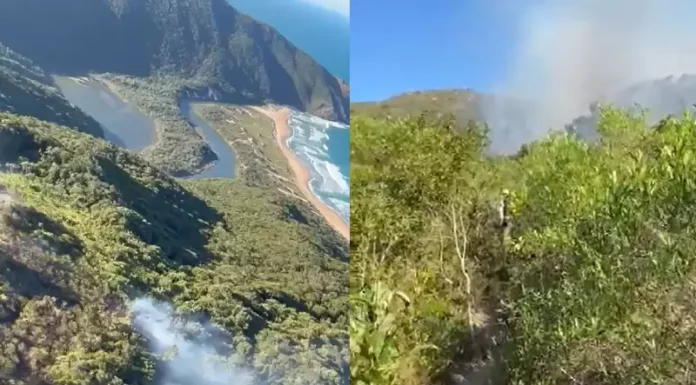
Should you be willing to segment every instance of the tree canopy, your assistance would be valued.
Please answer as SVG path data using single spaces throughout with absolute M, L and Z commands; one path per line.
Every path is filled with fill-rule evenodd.
M 214 351 L 224 360 L 235 358 L 267 384 L 286 384 L 318 381 L 330 384 L 348 383 L 348 271 L 347 244 L 305 204 L 276 190 L 251 186 L 244 179 L 230 180 L 177 181 L 130 152 L 83 133 L 32 118 L 0 113 L 0 160 L 5 172 L 0 173 L 0 383 L 75 385 L 108 384 L 151 384 L 171 351 L 162 356 L 152 353 L 145 338 L 134 328 L 129 306 L 133 299 L 147 296 L 174 304 L 180 317 L 209 320 L 221 330 Z

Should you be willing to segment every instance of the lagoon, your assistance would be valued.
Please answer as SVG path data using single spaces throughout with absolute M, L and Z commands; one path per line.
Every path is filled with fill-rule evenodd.
M 105 133 L 105 139 L 120 147 L 137 153 L 154 144 L 157 138 L 154 121 L 127 102 L 121 99 L 103 85 L 88 79 L 81 79 L 56 76 L 54 81 L 67 100 L 90 115 L 102 125 Z M 206 141 L 219 159 L 214 162 L 201 172 L 185 178 L 192 179 L 217 178 L 235 178 L 235 156 L 233 151 L 224 139 L 207 123 L 194 112 L 192 106 L 197 103 L 207 103 L 188 99 L 180 99 L 178 105 L 181 113 L 189 122 L 192 128 Z
M 123 101 L 104 86 L 92 81 L 66 77 L 56 76 L 54 82 L 68 101 L 91 116 L 101 124 L 104 130 L 106 140 L 131 151 L 138 152 L 155 143 L 156 137 L 154 122 L 131 105 Z

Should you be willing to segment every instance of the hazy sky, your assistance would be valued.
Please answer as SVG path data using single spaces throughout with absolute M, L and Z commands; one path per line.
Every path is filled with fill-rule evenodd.
M 350 0 L 300 0 L 302 1 L 323 7 L 337 12 L 347 17 L 349 16 L 350 12 Z
M 567 122 L 574 117 L 588 112 L 588 104 L 618 90 L 642 81 L 696 72 L 696 25 L 692 20 L 696 6 L 692 0 L 546 0 L 535 2 L 518 14 L 520 29 L 508 61 L 508 68 L 495 85 L 497 91 L 524 96 L 543 106 L 542 122 L 556 126 Z M 511 1 L 497 0 L 499 9 Z
M 467 87 L 482 91 L 496 91 L 519 94 L 555 104 L 560 115 L 571 115 L 607 89 L 644 79 L 696 71 L 696 24 L 689 20 L 696 10 L 696 2 L 689 0 L 435 0 L 428 1 L 369 0 L 352 0 L 351 21 L 351 95 L 353 100 L 378 100 L 406 91 L 436 88 Z

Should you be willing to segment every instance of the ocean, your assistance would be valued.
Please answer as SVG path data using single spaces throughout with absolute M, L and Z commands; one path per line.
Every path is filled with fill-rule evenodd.
M 308 54 L 325 67 L 329 72 L 343 80 L 349 85 L 350 78 L 349 63 L 350 41 L 350 23 L 347 17 L 315 6 L 306 4 L 298 0 L 227 0 L 233 7 L 257 20 L 272 26 L 296 46 Z
M 334 75 L 342 79 L 349 85 L 349 62 L 350 28 L 349 19 L 339 14 L 295 0 L 228 0 L 230 4 L 242 12 L 256 19 L 272 26 L 298 47 L 307 53 Z M 311 173 L 310 190 L 324 203 L 340 214 L 346 223 L 349 223 L 350 170 L 349 126 L 324 120 L 310 115 L 293 111 L 289 123 L 292 134 L 287 143 L 289 149 L 300 159 Z
M 349 126 L 329 121 L 304 113 L 292 111 L 289 120 L 289 126 L 292 132 L 286 143 L 288 147 L 300 160 L 309 171 L 311 176 L 309 184 L 310 189 L 321 201 L 339 214 L 345 222 L 349 223 L 350 212 L 349 207 L 350 188 L 349 171 Z

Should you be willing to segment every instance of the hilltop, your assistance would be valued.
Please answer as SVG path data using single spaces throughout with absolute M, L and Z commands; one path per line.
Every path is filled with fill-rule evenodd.
M 382 101 L 368 102 L 355 102 L 351 104 L 351 112 L 374 117 L 385 117 L 389 116 L 394 118 L 412 116 L 416 116 L 426 111 L 431 111 L 446 114 L 451 113 L 461 121 L 470 120 L 482 120 L 478 105 L 482 96 L 472 90 L 460 89 L 448 89 L 446 90 L 438 90 L 416 91 L 397 95 Z
M 480 122 L 489 125 L 490 151 L 495 154 L 511 155 L 519 151 L 524 144 L 542 138 L 548 133 L 549 129 L 570 132 L 586 140 L 593 141 L 598 137 L 597 128 L 600 105 L 612 105 L 639 113 L 644 112 L 649 123 L 654 124 L 668 115 L 680 115 L 684 109 L 692 109 L 696 103 L 696 75 L 683 74 L 679 76 L 670 76 L 660 79 L 646 80 L 615 91 L 587 106 L 587 112 L 571 119 L 557 127 L 545 127 L 543 121 L 543 106 L 523 99 L 465 89 L 430 90 L 410 92 L 397 95 L 382 101 L 351 103 L 351 111 L 355 114 L 377 118 L 404 118 L 418 116 L 425 112 L 432 113 L 437 116 L 454 115 L 456 125 L 462 133 L 470 122 Z

